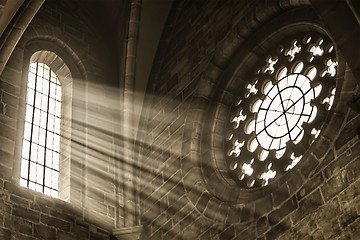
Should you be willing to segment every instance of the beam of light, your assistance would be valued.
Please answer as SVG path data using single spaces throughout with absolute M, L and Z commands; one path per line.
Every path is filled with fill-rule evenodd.
M 200 175 L 196 176 L 192 185 L 185 186 L 181 178 L 181 168 L 180 163 L 185 119 L 186 115 L 180 115 L 177 106 L 185 105 L 183 103 L 154 96 L 154 104 L 147 109 L 146 119 L 140 119 L 147 125 L 140 128 L 132 124 L 124 126 L 122 121 L 121 102 L 119 95 L 120 89 L 93 84 L 88 84 L 85 90 L 86 94 L 75 94 L 84 89 L 78 89 L 74 83 L 72 111 L 71 119 L 63 118 L 64 122 L 71 123 L 71 133 L 62 131 L 62 154 L 60 183 L 60 195 L 62 199 L 69 200 L 75 207 L 84 209 L 82 213 L 85 219 L 107 229 L 112 229 L 123 225 L 125 221 L 121 218 L 131 215 L 137 215 L 142 218 L 142 223 L 161 228 L 159 208 L 169 217 L 168 221 L 179 220 L 186 218 L 195 221 L 199 218 L 190 214 L 195 211 L 194 204 L 187 198 L 185 189 L 192 189 L 190 193 L 195 195 L 209 194 L 204 191 Z M 123 128 L 131 128 L 135 134 L 131 136 L 124 135 Z M 217 211 L 207 210 L 207 216 L 217 218 Z M 124 141 L 131 144 L 133 149 L 124 149 Z M 131 159 L 125 152 L 130 150 L 133 154 Z M 133 112 L 133 117 L 140 116 L 141 112 Z M 70 152 L 71 158 L 65 155 Z M 136 200 L 137 194 L 141 201 Z M 116 220 L 117 214 L 120 219 Z M 136 137 L 141 134 L 141 138 Z
M 183 129 L 183 124 L 185 120 L 185 115 L 178 115 L 178 109 L 169 107 L 169 111 L 160 110 L 171 106 L 180 106 L 180 102 L 172 101 L 160 97 L 153 101 L 154 105 L 148 108 L 147 119 L 140 119 L 148 125 L 144 129 L 150 129 L 150 131 L 143 130 L 139 133 L 138 126 L 130 125 L 124 126 L 145 137 L 137 139 L 136 135 L 132 136 L 125 136 L 121 130 L 120 119 L 118 89 L 109 88 L 93 85 L 91 90 L 92 94 L 86 100 L 75 97 L 73 101 L 82 102 L 88 106 L 86 111 L 83 107 L 72 109 L 80 118 L 72 117 L 72 161 L 84 165 L 74 180 L 83 181 L 78 184 L 87 184 L 83 202 L 87 209 L 91 209 L 90 214 L 99 215 L 103 206 L 99 203 L 104 199 L 107 204 L 120 207 L 120 216 L 126 216 L 126 209 L 129 205 L 128 212 L 134 211 L 123 191 L 138 191 L 142 201 L 141 215 L 144 222 L 149 221 L 154 225 L 158 224 L 156 219 L 150 219 L 157 210 L 157 204 L 163 205 L 164 209 L 169 216 L 176 214 L 184 218 L 194 207 L 185 195 L 185 188 L 192 188 L 195 195 L 201 193 L 202 188 L 193 188 L 193 186 L 184 186 L 180 179 L 180 163 Z M 130 160 L 124 152 L 130 149 L 123 149 L 123 141 L 127 141 L 134 145 L 132 158 Z M 132 181 L 136 182 L 140 175 L 141 186 L 135 183 L 131 184 L 127 182 L 129 174 L 134 174 Z M 119 164 L 118 175 L 114 175 L 112 168 L 117 163 Z M 121 188 L 120 193 L 117 197 L 112 190 L 114 186 Z M 140 112 L 133 112 L 134 116 L 139 116 Z M 138 150 L 137 146 L 142 146 L 142 151 Z M 91 199 L 100 199 L 97 203 Z M 102 187 L 108 185 L 107 190 Z
M 174 158 L 176 162 L 181 152 L 181 142 L 175 141 L 171 144 L 163 144 L 170 139 L 169 131 L 172 125 L 172 130 L 179 136 L 176 140 L 182 139 L 182 127 L 175 127 L 171 121 L 185 122 L 185 115 L 179 117 L 177 111 L 159 116 L 154 113 L 159 112 L 158 108 L 151 108 L 148 113 L 149 118 L 146 122 L 155 126 L 164 125 L 166 129 L 154 128 L 149 132 L 143 131 L 139 133 L 138 126 L 132 124 L 124 126 L 122 121 L 121 102 L 119 95 L 120 89 L 87 83 L 85 90 L 76 88 L 81 85 L 74 84 L 73 94 L 72 114 L 71 119 L 63 118 L 64 122 L 71 123 L 71 133 L 62 133 L 62 151 L 65 146 L 71 154 L 71 160 L 63 153 L 61 167 L 60 186 L 60 195 L 62 199 L 69 200 L 76 206 L 85 208 L 84 212 L 87 218 L 106 228 L 111 229 L 116 227 L 116 214 L 123 216 L 132 213 L 136 214 L 136 208 L 140 207 L 135 205 L 134 192 L 138 191 L 140 196 L 147 196 L 148 200 L 159 201 L 152 196 L 153 191 L 162 191 L 161 188 L 154 190 L 155 183 L 143 181 L 146 176 L 156 176 L 155 170 L 161 172 L 160 186 L 166 182 L 175 186 L 179 183 L 173 177 L 180 173 L 180 168 L 171 173 L 166 171 L 167 165 L 164 161 L 168 158 Z M 135 134 L 131 136 L 124 134 L 123 128 L 131 128 Z M 152 149 L 148 152 L 139 152 L 139 146 Z M 124 142 L 129 142 L 133 149 L 124 149 Z M 140 117 L 141 112 L 132 112 L 132 117 Z M 136 139 L 138 134 L 146 135 L 146 138 Z M 128 158 L 126 151 L 132 151 L 132 158 Z M 169 198 L 178 199 L 177 190 L 172 190 L 176 196 Z M 140 191 L 139 176 L 142 183 Z M 75 94 L 82 91 L 86 94 Z M 64 184 L 66 189 L 61 189 Z M 166 102 L 163 98 L 160 102 Z M 176 189 L 184 187 L 173 187 Z M 165 107 L 161 104 L 160 108 Z

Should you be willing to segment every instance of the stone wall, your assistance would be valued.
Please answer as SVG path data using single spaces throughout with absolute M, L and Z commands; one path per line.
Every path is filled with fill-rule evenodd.
M 230 78 L 238 65 L 247 70 L 259 59 L 257 52 L 252 51 L 257 42 L 278 31 L 279 26 L 306 21 L 311 30 L 315 29 L 332 36 L 307 0 L 260 1 L 239 1 L 175 0 L 157 52 L 147 92 L 146 107 L 141 116 L 141 125 L 136 144 L 140 154 L 134 154 L 137 164 L 131 159 L 123 160 L 122 155 L 123 140 L 121 136 L 118 73 L 118 54 L 107 40 L 100 37 L 99 31 L 93 27 L 95 20 L 75 1 L 46 0 L 18 43 L 8 41 L 6 46 L 16 46 L 0 77 L 0 239 L 111 239 L 111 229 L 124 227 L 127 218 L 134 222 L 133 207 L 125 205 L 129 199 L 124 198 L 124 180 L 141 178 L 141 189 L 126 189 L 140 199 L 141 209 L 142 239 L 356 239 L 360 234 L 360 209 L 359 118 L 357 101 L 358 87 L 347 62 L 351 60 L 342 55 L 335 43 L 339 61 L 335 104 L 321 134 L 308 151 L 307 156 L 281 180 L 260 192 L 260 196 L 228 186 L 216 165 L 222 163 L 216 160 L 223 151 L 215 151 L 213 147 L 222 142 L 222 132 L 218 132 L 214 122 L 221 125 L 228 117 L 217 112 L 223 101 L 230 101 L 234 96 L 228 91 Z M 60 180 L 70 188 L 60 199 L 54 199 L 19 186 L 19 177 L 26 88 L 27 62 L 34 49 L 52 51 L 63 60 L 71 73 L 72 84 L 71 122 L 70 146 L 61 165 L 66 174 Z M 9 25 L 15 35 L 27 26 L 21 21 Z M 120 169 L 129 169 L 128 165 L 141 175 L 135 176 Z M 7 61 L 0 60 L 1 67 Z M 124 230 L 134 231 L 131 227 Z
M 287 175 L 284 181 L 276 183 L 274 189 L 267 188 L 268 194 L 261 198 L 248 193 L 241 194 L 232 202 L 231 193 L 224 190 L 225 185 L 217 175 L 212 162 L 215 157 L 210 144 L 220 139 L 212 137 L 220 134 L 210 132 L 215 129 L 207 126 L 212 123 L 220 100 L 219 91 L 226 95 L 227 80 L 231 75 L 228 70 L 239 65 L 246 67 L 252 65 L 259 57 L 248 47 L 279 29 L 275 26 L 292 23 L 293 19 L 300 21 L 307 21 L 312 25 L 322 26 L 321 20 L 317 17 L 308 1 L 175 1 L 162 37 L 153 68 L 148 89 L 147 106 L 143 114 L 140 142 L 141 146 L 139 165 L 141 169 L 141 214 L 144 231 L 140 239 L 356 239 L 360 233 L 359 177 L 360 166 L 358 152 L 360 142 L 358 137 L 359 119 L 358 113 L 348 107 L 348 103 L 358 92 L 358 88 L 350 70 L 339 51 L 338 83 L 334 110 L 331 118 L 327 120 L 323 132 L 311 148 L 307 157 Z M 240 192 L 233 187 L 234 194 Z
M 115 165 L 118 158 L 117 152 L 119 141 L 119 133 L 116 126 L 119 115 L 119 100 L 117 96 L 118 78 L 115 57 L 109 50 L 109 45 L 93 26 L 91 16 L 75 1 L 46 1 L 36 15 L 16 46 L 0 77 L 0 226 L 0 239 L 109 239 L 111 230 L 116 227 L 116 213 L 120 213 L 117 194 L 122 192 L 117 190 Z M 60 185 L 64 184 L 71 189 L 60 199 L 54 199 L 19 186 L 19 179 L 27 74 L 27 65 L 34 50 L 45 50 L 54 52 L 71 71 L 72 95 L 68 93 L 62 97 L 72 96 L 70 119 L 63 119 L 65 124 L 71 124 L 71 135 L 63 134 L 71 139 L 71 148 L 66 151 L 59 170 L 63 172 Z M 9 26 L 15 32 L 19 30 L 14 23 L 16 16 Z M 55 66 L 61 72 L 62 66 Z
M 64 201 L 48 197 L 42 194 L 27 190 L 2 178 L 1 183 L 1 219 L 0 238 L 5 240 L 10 239 L 100 239 L 110 239 L 108 231 L 91 223 L 92 222 L 83 217 L 82 209 Z

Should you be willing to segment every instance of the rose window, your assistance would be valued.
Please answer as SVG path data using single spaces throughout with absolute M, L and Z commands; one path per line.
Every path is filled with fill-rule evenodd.
M 336 80 L 336 70 L 337 62 L 334 48 L 331 40 L 327 37 L 318 33 L 314 33 L 303 36 L 283 40 L 277 51 L 273 52 L 271 56 L 262 58 L 256 70 L 244 87 L 238 90 L 238 98 L 231 110 L 233 114 L 229 121 L 225 147 L 227 157 L 226 159 L 231 175 L 240 187 L 249 188 L 264 186 L 296 166 L 312 143 L 319 135 L 324 121 L 334 101 Z

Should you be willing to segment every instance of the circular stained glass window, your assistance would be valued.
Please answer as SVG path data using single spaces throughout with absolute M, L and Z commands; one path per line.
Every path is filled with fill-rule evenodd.
M 245 188 L 253 188 L 267 185 L 277 177 L 295 167 L 314 140 L 318 137 L 327 114 L 333 104 L 334 99 L 336 82 L 335 78 L 337 62 L 333 44 L 329 38 L 318 33 L 313 33 L 302 36 L 283 40 L 279 45 L 277 51 L 270 56 L 263 58 L 252 76 L 252 80 L 247 82 L 243 88 L 239 89 L 239 97 L 235 102 L 232 110 L 233 114 L 229 121 L 225 147 L 227 157 L 226 159 L 231 175 L 238 185 Z

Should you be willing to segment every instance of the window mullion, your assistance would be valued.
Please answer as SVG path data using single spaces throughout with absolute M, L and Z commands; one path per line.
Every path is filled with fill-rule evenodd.
M 31 163 L 32 141 L 33 129 L 34 123 L 35 107 L 35 103 L 37 87 L 38 69 L 38 63 L 36 63 L 35 80 L 34 93 L 34 97 L 32 109 L 33 113 L 32 114 L 31 128 L 30 132 L 29 147 L 29 157 L 28 162 L 29 160 L 28 168 L 27 185 L 28 189 L 29 188 L 30 176 L 30 167 Z M 26 87 L 29 88 L 29 87 L 30 86 Z
M 50 90 L 51 80 L 50 82 L 51 76 L 51 71 L 49 68 L 49 72 L 48 85 L 49 85 L 47 97 L 46 121 L 45 132 L 45 143 L 44 145 L 45 149 L 44 158 L 43 175 L 43 194 L 45 191 L 45 180 L 46 164 L 46 160 L 47 138 L 48 132 L 49 110 L 50 94 Z

